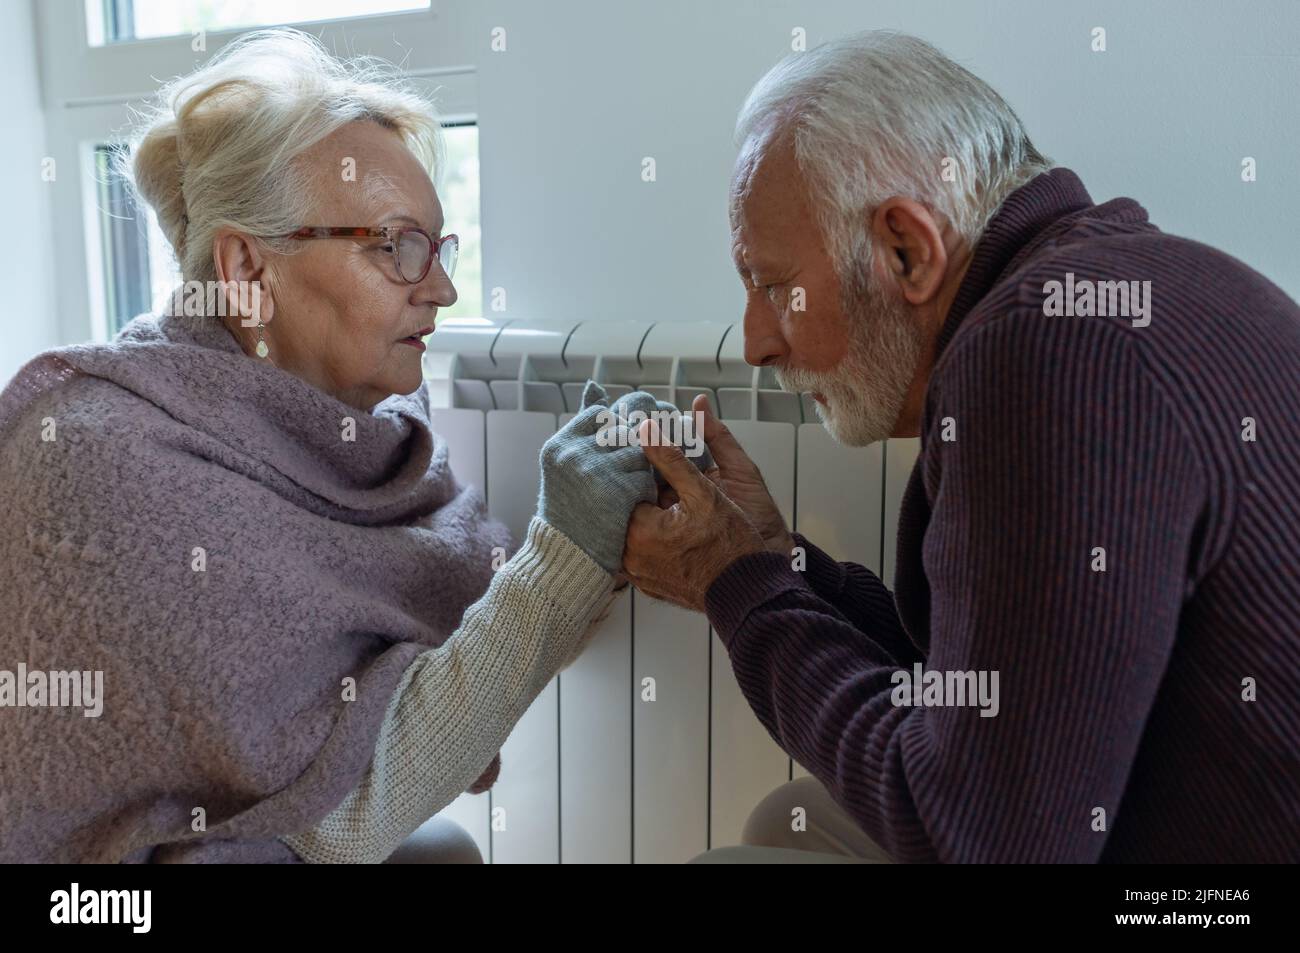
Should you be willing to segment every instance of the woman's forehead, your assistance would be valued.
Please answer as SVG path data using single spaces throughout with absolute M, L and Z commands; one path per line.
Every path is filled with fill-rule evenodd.
M 443 209 L 426 174 L 415 182 L 390 176 L 376 169 L 366 179 L 360 192 L 362 207 L 358 210 L 376 220 L 394 221 L 401 219 L 437 234 L 443 224 Z
M 441 226 L 442 210 L 429 175 L 398 134 L 372 123 L 354 123 L 339 130 L 322 142 L 318 151 L 325 173 L 319 181 L 326 185 L 322 204 L 339 211 L 346 210 L 359 214 L 392 216 L 404 214 L 417 221 L 421 227 L 432 229 Z
M 321 197 L 329 211 L 365 217 L 365 221 L 357 220 L 356 225 L 374 225 L 382 218 L 386 220 L 405 216 L 410 223 L 435 232 L 442 227 L 442 207 L 429 176 L 421 169 L 414 156 L 410 156 L 412 169 L 395 168 L 387 163 L 357 164 L 355 178 L 334 175 L 332 184 Z

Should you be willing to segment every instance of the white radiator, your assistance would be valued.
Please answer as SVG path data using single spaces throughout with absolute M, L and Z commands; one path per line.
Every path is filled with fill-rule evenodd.
M 583 655 L 547 687 L 517 726 L 503 750 L 501 776 L 488 796 L 462 796 L 442 813 L 466 827 L 490 862 L 683 862 L 709 848 L 738 844 L 745 819 L 759 800 L 783 781 L 806 773 L 777 747 L 749 709 L 735 681 L 725 652 L 704 617 L 631 593 L 621 597 Z M 683 408 L 704 393 L 763 473 L 789 523 L 834 557 L 862 563 L 892 585 L 898 505 L 919 447 L 918 440 L 893 440 L 854 450 L 834 443 L 817 420 L 810 400 L 779 391 L 769 369 L 746 365 L 739 323 L 536 322 L 459 319 L 439 324 L 424 359 L 436 431 L 447 440 L 455 475 L 483 489 L 493 514 L 520 539 L 536 506 L 540 446 L 576 410 L 585 380 L 599 380 L 614 397 L 638 388 Z M 654 680 L 655 700 L 643 700 L 645 678 Z

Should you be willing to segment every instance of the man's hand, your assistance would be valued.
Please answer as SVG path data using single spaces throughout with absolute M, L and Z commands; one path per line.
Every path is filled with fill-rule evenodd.
M 741 509 L 724 495 L 717 483 L 701 474 L 679 448 L 664 442 L 653 419 L 643 423 L 638 435 L 646 456 L 675 492 L 677 501 L 665 508 L 642 502 L 634 508 L 629 522 L 623 557 L 623 570 L 638 590 L 646 594 L 699 612 L 705 609 L 705 594 L 718 575 L 734 560 L 766 548 L 763 538 Z
M 703 415 L 703 436 L 715 465 L 704 473 L 740 509 L 759 532 L 767 548 L 788 555 L 794 545 L 790 532 L 758 469 L 725 425 L 713 415 L 707 395 L 698 395 L 693 402 L 693 411 Z

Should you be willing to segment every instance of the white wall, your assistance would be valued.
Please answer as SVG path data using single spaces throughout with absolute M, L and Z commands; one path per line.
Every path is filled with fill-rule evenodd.
M 31 5 L 24 3 L 5 4 L 5 28 L 0 31 L 0 60 L 6 63 L 5 100 L 0 108 L 6 145 L 0 151 L 0 181 L 6 184 L 4 253 L 0 255 L 0 286 L 6 290 L 0 322 L 0 388 L 28 357 L 56 344 L 53 296 L 50 194 L 62 173 L 72 177 L 72 167 L 55 168 L 56 182 L 42 181 L 42 159 L 47 156 Z
M 750 85 L 789 49 L 791 29 L 803 26 L 810 44 L 862 28 L 898 28 L 928 38 L 995 86 L 1018 111 L 1041 150 L 1080 174 L 1097 201 L 1128 194 L 1145 204 L 1160 227 L 1214 244 L 1242 259 L 1300 298 L 1300 263 L 1294 239 L 1300 204 L 1293 173 L 1300 150 L 1299 2 L 1283 0 L 1224 5 L 1218 0 L 1094 0 L 1085 6 L 1029 0 L 736 0 L 611 3 L 601 0 L 434 0 L 434 13 L 402 18 L 400 27 L 379 21 L 311 27 L 336 48 L 388 55 L 426 73 L 444 68 L 450 109 L 476 112 L 480 121 L 485 287 L 506 289 L 507 318 L 737 320 L 742 296 L 730 262 L 725 202 L 735 113 Z M 16 221 L 38 231 L 13 242 L 4 266 L 18 292 L 0 337 L 0 372 L 51 340 L 84 340 L 91 331 L 85 249 L 76 241 L 59 249 L 66 267 L 51 292 L 46 261 L 50 246 L 36 163 L 41 151 L 27 4 L 13 2 L 15 20 L 0 39 L 10 63 L 9 114 L 15 147 L 5 152 Z M 80 0 L 42 0 L 40 10 L 47 146 L 64 171 L 75 167 L 77 148 L 125 118 L 125 101 L 216 51 L 224 39 L 212 33 L 206 54 L 192 52 L 187 38 L 85 50 Z M 55 191 L 53 219 L 61 235 L 81 227 L 79 185 L 64 173 Z M 1259 181 L 1240 182 L 1239 162 L 1247 154 L 1259 160 Z M 1108 29 L 1108 53 L 1091 53 L 1089 31 L 1096 25 Z M 492 28 L 506 28 L 506 51 L 490 51 Z M 641 161 L 656 159 L 657 182 L 641 181 Z
M 510 316 L 736 321 L 741 313 L 741 288 L 730 263 L 725 197 L 732 161 L 734 116 L 751 84 L 789 48 L 792 27 L 806 28 L 809 44 L 867 28 L 902 28 L 934 43 L 997 88 L 1019 114 L 1040 150 L 1079 173 L 1097 202 L 1124 194 L 1142 201 L 1159 227 L 1224 248 L 1300 298 L 1300 256 L 1296 252 L 1300 197 L 1295 178 L 1300 147 L 1300 4 L 1291 0 L 1227 4 L 1214 0 L 1095 0 L 1086 4 L 1021 0 L 861 0 L 611 3 L 597 2 L 537 3 L 484 3 L 479 64 L 485 286 L 506 288 Z M 1240 158 L 1256 157 L 1260 180 L 1248 185 L 1239 181 Z M 486 52 L 491 26 L 507 29 L 507 51 Z M 1107 28 L 1108 52 L 1090 52 L 1090 29 Z M 643 156 L 656 158 L 658 182 L 640 181 Z

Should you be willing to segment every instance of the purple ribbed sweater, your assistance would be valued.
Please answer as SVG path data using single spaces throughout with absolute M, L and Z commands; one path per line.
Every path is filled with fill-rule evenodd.
M 1077 176 L 1058 167 L 1010 194 L 983 235 L 941 332 L 923 418 L 921 451 L 901 505 L 894 594 L 864 567 L 835 561 L 799 535 L 809 560 L 803 572 L 778 553 L 751 554 L 729 565 L 707 593 L 708 610 L 751 706 L 779 744 L 821 781 L 870 836 L 899 861 L 1299 861 L 1300 834 L 1300 307 L 1268 280 L 1224 252 L 1156 230 L 1138 203 L 1124 197 L 1095 206 Z M 1086 279 L 1151 281 L 1151 324 L 1137 327 L 1130 317 L 1052 317 L 1044 313 L 1044 284 Z M 982 719 L 978 708 L 893 705 L 894 673 L 918 663 L 927 671 L 999 671 L 999 712 Z

